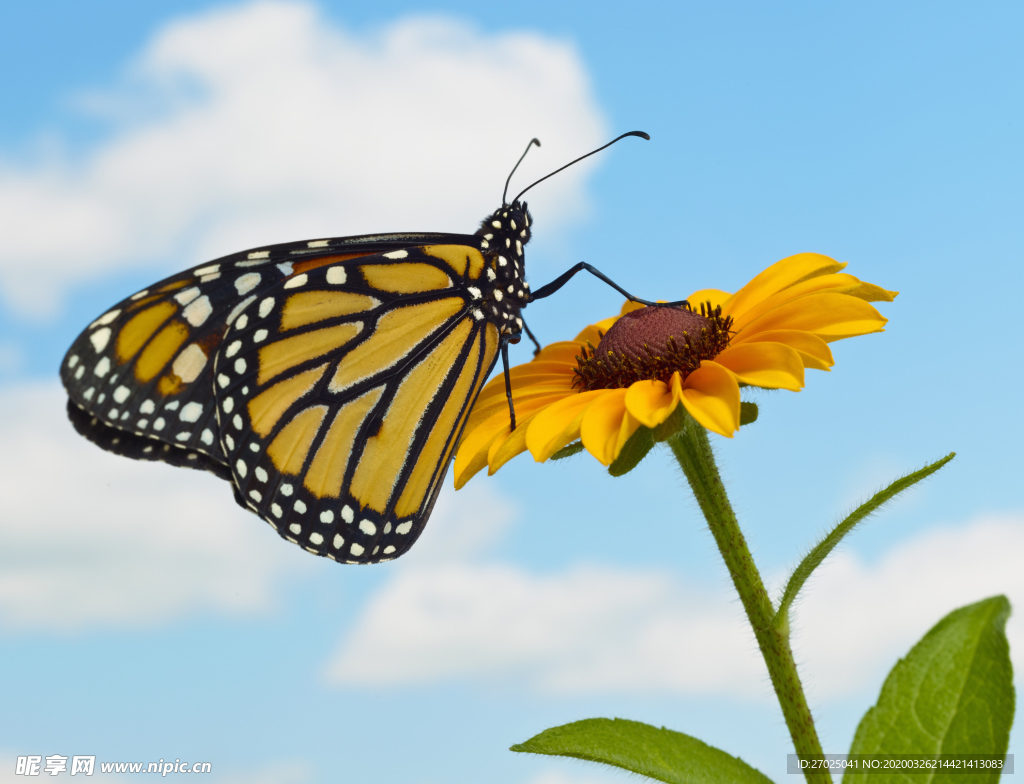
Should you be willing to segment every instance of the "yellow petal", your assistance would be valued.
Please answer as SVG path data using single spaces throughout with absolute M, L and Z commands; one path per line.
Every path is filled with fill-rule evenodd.
M 803 297 L 798 300 L 784 304 L 761 316 L 746 326 L 744 330 L 752 333 L 780 329 L 794 329 L 812 332 L 828 342 L 852 336 L 882 331 L 887 321 L 872 305 L 858 298 L 830 292 L 824 292 Z
M 747 343 L 762 342 L 772 342 L 781 343 L 794 349 L 800 354 L 804 367 L 824 370 L 828 370 L 835 364 L 830 348 L 826 342 L 812 333 L 798 330 L 772 330 L 761 332 L 747 332 L 741 333 L 732 339 L 730 346 L 735 346 Z
M 502 440 L 495 441 L 488 453 L 488 474 L 492 475 L 511 459 L 526 450 L 526 440 L 527 428 L 533 417 L 519 420 L 517 415 L 517 428 Z
M 503 419 L 501 414 L 496 414 L 471 430 L 466 431 L 457 451 L 454 468 L 455 489 L 459 489 L 487 464 L 488 450 L 493 441 L 509 431 L 509 418 L 506 410 Z
M 517 412 L 524 410 L 535 411 L 538 406 L 552 403 L 567 396 L 576 395 L 576 390 L 569 388 L 553 387 L 551 388 L 540 388 L 530 393 L 514 395 L 513 402 Z M 482 404 L 478 401 L 471 413 L 466 428 L 467 432 L 475 428 L 493 416 L 504 413 L 506 424 L 509 420 L 507 399 L 503 394 L 499 397 L 493 397 Z
M 803 253 L 791 256 L 777 262 L 763 271 L 749 282 L 729 300 L 727 308 L 723 306 L 727 313 L 735 318 L 741 316 L 752 306 L 796 283 L 810 278 L 841 271 L 846 265 L 821 254 Z
M 710 302 L 713 308 L 722 305 L 734 295 L 717 289 L 703 289 L 690 295 L 687 300 L 695 311 L 700 312 L 699 304 Z
M 587 345 L 587 343 L 591 343 L 596 346 L 605 332 L 607 332 L 607 327 L 602 329 L 596 324 L 592 324 L 583 329 L 574 339 L 572 343 L 583 345 Z
M 606 390 L 596 390 L 566 397 L 548 406 L 535 417 L 528 427 L 526 441 L 529 450 L 537 462 L 544 462 L 556 451 L 579 437 L 581 419 L 587 407 Z
M 804 385 L 804 366 L 798 351 L 782 343 L 768 342 L 756 342 L 731 346 L 715 357 L 715 362 L 725 367 L 733 373 L 741 383 L 764 388 L 780 388 L 798 392 Z
M 626 300 L 620 310 L 620 317 L 630 312 L 644 308 L 646 306 L 638 302 L 631 300 Z
M 682 400 L 688 412 L 700 424 L 707 429 L 730 438 L 739 428 L 740 404 L 740 393 L 737 380 L 729 370 L 714 362 L 705 360 L 697 370 L 689 374 L 683 385 Z
M 576 364 L 576 358 L 582 353 L 582 349 L 584 345 L 574 341 L 560 341 L 544 347 L 533 361 L 551 361 L 574 365 Z M 592 341 L 595 347 L 599 341 Z
M 665 421 L 678 405 L 680 398 L 678 394 L 674 392 L 670 384 L 657 380 L 641 380 L 632 384 L 626 391 L 625 398 L 626 409 L 641 423 L 649 428 L 653 428 Z
M 587 409 L 581 420 L 580 433 L 583 445 L 590 453 L 604 465 L 610 465 L 621 447 L 620 438 L 624 418 L 627 414 L 624 400 L 627 390 L 622 389 L 604 391 Z
M 899 292 L 886 290 L 873 284 L 865 282 L 861 282 L 857 288 L 846 293 L 869 302 L 879 301 L 892 302 Z
M 839 273 L 818 276 L 792 285 L 758 303 L 753 303 L 741 316 L 733 316 L 733 330 L 742 331 L 746 325 L 762 315 L 786 303 L 814 293 L 829 291 L 845 294 L 859 290 L 861 283 L 856 277 L 845 273 Z

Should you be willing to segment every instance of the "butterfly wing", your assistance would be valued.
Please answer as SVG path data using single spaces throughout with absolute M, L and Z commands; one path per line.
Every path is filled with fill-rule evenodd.
M 412 247 L 355 258 L 321 259 L 273 285 L 247 306 L 228 329 L 215 358 L 215 391 L 221 450 L 227 461 L 239 501 L 271 524 L 282 536 L 312 552 L 350 563 L 370 563 L 398 557 L 414 543 L 429 516 L 466 418 L 498 355 L 498 330 L 474 304 L 486 263 L 472 237 L 453 243 Z
M 393 234 L 350 237 L 282 244 L 229 255 L 168 278 L 129 297 L 98 318 L 77 338 L 62 362 L 61 377 L 69 395 L 69 415 L 76 430 L 106 450 L 137 459 L 164 461 L 175 465 L 207 469 L 228 480 L 227 461 L 220 444 L 213 402 L 213 359 L 229 326 L 252 303 L 291 275 L 322 265 L 418 243 L 469 240 L 461 235 L 433 234 Z

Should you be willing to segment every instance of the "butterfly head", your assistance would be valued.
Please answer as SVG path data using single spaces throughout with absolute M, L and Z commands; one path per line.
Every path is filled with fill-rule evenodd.
M 526 203 L 517 200 L 509 204 L 505 204 L 483 220 L 476 234 L 480 239 L 480 249 L 486 263 L 486 283 L 483 293 L 484 307 L 480 309 L 481 314 L 497 326 L 501 334 L 515 338 L 520 334 L 522 327 L 521 309 L 526 305 L 530 297 L 529 286 L 525 279 L 524 247 L 530 239 L 532 222 Z

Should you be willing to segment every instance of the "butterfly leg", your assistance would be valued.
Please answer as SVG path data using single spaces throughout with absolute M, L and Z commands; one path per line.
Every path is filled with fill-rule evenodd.
M 629 300 L 637 302 L 646 306 L 678 306 L 686 304 L 686 300 L 667 303 L 657 303 L 638 298 L 632 295 L 594 267 L 585 262 L 580 262 L 574 266 L 550 283 L 531 293 L 530 302 L 550 296 L 557 291 L 574 276 L 581 271 L 587 271 L 613 288 Z
M 516 429 L 516 420 L 512 395 L 510 375 L 508 353 L 508 341 L 503 339 L 501 343 L 501 351 L 504 369 L 504 373 L 506 392 L 509 408 L 511 425 L 510 430 L 513 431 Z

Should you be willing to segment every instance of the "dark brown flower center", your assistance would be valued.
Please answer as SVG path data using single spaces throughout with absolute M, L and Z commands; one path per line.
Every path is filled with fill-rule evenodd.
M 582 390 L 626 388 L 638 380 L 653 379 L 667 382 L 676 371 L 684 378 L 699 367 L 701 360 L 712 359 L 728 346 L 732 319 L 721 315 L 721 307 L 712 308 L 709 303 L 701 305 L 699 314 L 688 307 L 647 307 L 630 312 L 621 317 L 602 338 L 597 348 L 589 345 L 578 358 L 573 385 Z

